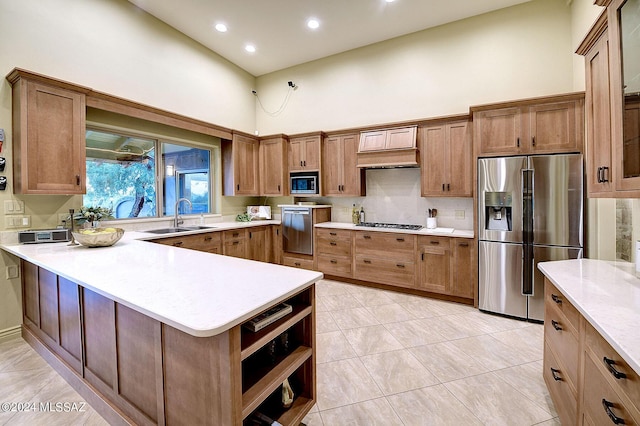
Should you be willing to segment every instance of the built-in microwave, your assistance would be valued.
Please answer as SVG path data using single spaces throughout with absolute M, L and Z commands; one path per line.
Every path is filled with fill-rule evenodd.
M 293 172 L 290 176 L 290 194 L 319 194 L 318 177 L 318 173 L 305 173 L 293 174 Z

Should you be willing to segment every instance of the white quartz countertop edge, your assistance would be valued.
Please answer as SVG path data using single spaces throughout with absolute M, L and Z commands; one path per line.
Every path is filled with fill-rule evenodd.
M 539 263 L 538 267 L 588 321 L 635 371 L 640 375 L 640 333 L 637 328 L 640 323 L 640 280 L 634 274 L 634 265 L 626 262 L 613 262 L 590 259 L 580 259 Z
M 410 234 L 433 236 L 438 236 L 462 238 L 468 238 L 473 239 L 475 234 L 473 230 L 462 230 L 454 229 L 453 232 L 441 232 L 430 229 L 424 227 L 419 230 L 400 229 L 392 228 L 380 228 L 357 226 L 353 223 L 339 222 L 323 222 L 315 225 L 316 228 L 326 228 L 364 231 L 387 232 Z
M 308 287 L 323 277 L 322 273 L 301 269 L 202 252 L 143 241 L 151 237 L 150 233 L 130 231 L 113 247 L 89 248 L 82 246 L 69 246 L 66 242 L 45 244 L 3 245 L 4 250 L 34 264 L 49 270 L 84 287 L 175 328 L 197 337 L 207 337 L 219 334 L 253 317 L 267 308 L 284 300 Z

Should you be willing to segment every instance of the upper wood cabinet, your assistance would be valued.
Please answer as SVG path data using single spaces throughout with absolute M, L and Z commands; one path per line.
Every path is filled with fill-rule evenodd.
M 13 186 L 15 194 L 82 194 L 86 193 L 85 170 L 85 127 L 86 101 L 85 94 L 31 79 L 19 70 L 15 70 L 6 77 L 12 85 L 13 109 Z
M 578 93 L 546 98 L 541 98 L 472 108 L 474 125 L 474 143 L 477 148 L 477 156 L 483 156 L 570 152 L 583 152 L 584 116 L 584 94 Z
M 288 157 L 289 171 L 319 171 L 320 169 L 321 147 L 322 133 L 296 137 L 291 138 L 289 144 L 289 153 Z
M 416 144 L 416 129 L 415 125 L 410 127 L 405 127 L 379 130 L 362 132 L 360 137 L 359 152 L 374 151 L 389 149 L 396 149 L 415 148 Z
M 223 195 L 228 196 L 238 195 L 247 196 L 255 196 L 259 195 L 259 142 L 257 139 L 244 134 L 234 133 L 232 141 L 222 140 L 223 187 Z
M 365 174 L 364 169 L 357 168 L 357 152 L 359 140 L 359 134 L 344 134 L 342 135 L 330 135 L 325 138 L 322 149 L 322 160 L 323 168 L 322 172 L 323 186 L 323 194 L 329 196 L 364 196 L 366 191 L 365 186 Z
M 421 160 L 421 196 L 469 197 L 473 196 L 473 179 L 472 175 L 473 163 L 473 149 L 471 137 L 471 127 L 468 120 L 422 126 L 418 131 Z
M 287 148 L 287 139 L 283 136 L 275 136 L 260 140 L 260 150 L 259 154 L 260 162 L 260 177 L 259 181 L 260 185 L 260 195 L 269 196 L 282 196 L 287 194 L 288 183 L 288 175 L 286 166 Z

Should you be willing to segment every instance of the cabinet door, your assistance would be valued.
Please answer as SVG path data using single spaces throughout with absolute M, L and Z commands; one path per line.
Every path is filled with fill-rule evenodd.
M 14 129 L 21 129 L 16 132 L 15 161 L 14 192 L 24 194 L 84 194 L 86 190 L 85 181 L 85 95 L 78 93 L 37 83 L 27 82 L 27 96 L 24 116 L 14 111 Z M 26 129 L 20 120 L 26 120 Z M 14 96 L 18 96 L 14 89 Z
M 23 287 L 23 316 L 25 325 L 31 325 L 35 329 L 40 326 L 40 311 L 39 300 L 38 277 L 38 267 L 32 263 L 21 260 L 22 277 Z
M 259 195 L 259 180 L 258 176 L 259 170 L 259 145 L 257 140 L 240 135 L 234 135 L 233 140 L 233 160 L 235 187 L 235 195 Z
M 529 106 L 529 116 L 530 140 L 531 152 L 535 153 L 582 152 L 583 116 L 583 107 L 582 101 L 571 101 Z
M 260 171 L 259 175 L 260 189 L 260 195 L 271 196 L 280 196 L 286 193 L 285 159 L 286 152 L 286 140 L 282 138 L 274 138 L 260 141 Z
M 357 168 L 357 154 L 359 139 L 357 134 L 347 135 L 342 137 L 343 151 L 343 157 L 342 164 L 343 168 L 342 175 L 342 195 L 355 196 L 362 196 L 366 195 L 365 175 L 364 169 Z
M 359 151 L 372 151 L 383 150 L 385 147 L 387 133 L 384 129 L 379 131 L 362 132 L 360 138 L 359 147 Z
M 467 197 L 473 197 L 473 178 L 472 174 L 473 164 L 473 151 L 469 121 L 447 124 L 447 131 L 448 141 L 446 145 L 448 149 L 448 154 L 445 160 L 448 168 L 448 177 L 446 189 L 446 196 Z
M 474 298 L 474 293 L 475 281 L 474 267 L 476 263 L 473 240 L 466 240 L 458 238 L 451 238 L 451 248 L 452 256 L 451 258 L 450 273 L 451 278 L 448 293 L 455 296 L 467 298 Z
M 446 152 L 446 142 L 445 138 L 446 130 L 445 125 L 436 126 L 423 128 L 421 134 L 421 145 L 420 149 L 421 155 L 421 182 L 422 196 L 441 196 L 445 194 L 447 178 L 446 173 L 447 164 L 445 150 Z
M 267 227 L 256 227 L 248 230 L 248 253 L 247 257 L 252 260 L 267 262 L 266 235 Z
M 58 277 L 58 298 L 59 320 L 59 345 L 66 353 L 58 352 L 77 372 L 81 372 L 82 358 L 82 351 L 80 307 L 79 285 L 62 277 Z
M 324 166 L 322 171 L 323 185 L 323 194 L 328 196 L 343 195 L 342 186 L 344 185 L 343 172 L 343 139 L 338 136 L 326 138 L 323 145 L 323 164 Z
M 271 225 L 272 239 L 272 255 L 269 261 L 275 264 L 282 264 L 283 249 L 282 248 L 282 234 L 281 225 Z
M 387 131 L 385 146 L 386 149 L 393 149 L 414 148 L 416 145 L 416 127 L 407 127 L 405 128 L 391 129 Z
M 479 111 L 474 113 L 474 142 L 477 143 L 479 155 L 493 155 L 504 154 L 509 155 L 521 153 L 524 144 L 523 131 L 520 108 L 515 107 L 495 110 Z
M 449 286 L 450 253 L 448 245 L 441 244 L 437 246 L 423 246 L 421 250 L 420 264 L 419 268 L 420 272 L 417 287 L 422 290 L 428 291 L 441 294 L 446 294 Z
M 304 170 L 320 170 L 321 144 L 321 140 L 320 136 L 315 136 L 305 139 L 303 164 Z
M 597 42 L 585 56 L 586 74 L 586 106 L 587 138 L 588 148 L 586 154 L 588 192 L 590 196 L 611 196 L 612 192 L 611 179 L 612 175 L 611 162 L 612 155 L 611 148 L 611 118 L 610 95 L 609 52 L 609 43 L 608 34 L 605 30 Z

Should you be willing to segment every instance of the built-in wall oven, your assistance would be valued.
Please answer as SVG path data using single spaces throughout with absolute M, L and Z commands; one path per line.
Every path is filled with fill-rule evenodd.
M 312 208 L 308 207 L 282 207 L 282 213 L 283 235 L 283 248 L 285 252 L 313 255 L 313 240 L 312 236 L 313 232 L 312 212 Z

